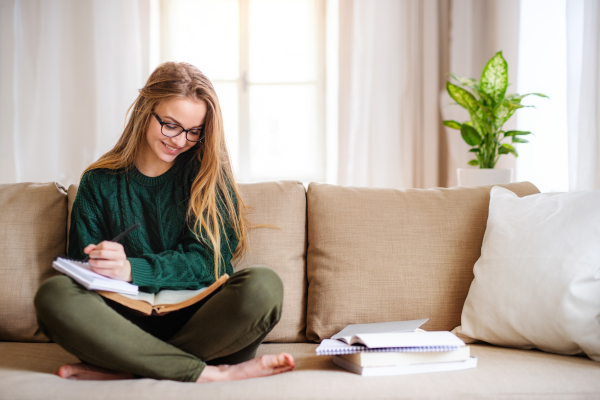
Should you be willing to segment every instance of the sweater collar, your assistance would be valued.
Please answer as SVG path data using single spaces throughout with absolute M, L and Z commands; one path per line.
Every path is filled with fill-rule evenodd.
M 158 176 L 154 177 L 150 177 L 143 174 L 139 171 L 135 165 L 133 165 L 129 173 L 131 178 L 140 184 L 144 186 L 156 186 L 164 184 L 168 181 L 172 180 L 175 174 L 179 168 L 179 164 L 176 159 L 176 161 L 169 170 Z

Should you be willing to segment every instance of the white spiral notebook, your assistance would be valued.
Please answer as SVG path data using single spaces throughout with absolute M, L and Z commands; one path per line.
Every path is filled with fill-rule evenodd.
M 418 328 L 428 320 L 423 318 L 422 320 L 404 321 L 367 324 L 357 324 L 348 326 L 330 339 L 323 340 L 316 350 L 317 355 L 327 355 L 350 354 L 364 352 L 435 352 L 454 351 L 466 344 L 452 333 L 446 331 L 434 332 L 426 332 Z
M 461 347 L 457 345 L 435 345 L 415 346 L 393 347 L 371 348 L 361 345 L 349 345 L 336 340 L 328 339 L 324 339 L 316 350 L 317 355 L 329 355 L 352 354 L 364 352 L 397 352 L 410 353 L 433 352 L 440 352 L 455 351 Z
M 96 273 L 92 271 L 88 263 L 59 257 L 52 264 L 55 269 L 71 277 L 88 290 L 100 290 L 125 294 L 132 295 L 137 295 L 139 292 L 139 287 L 127 282 L 110 278 Z

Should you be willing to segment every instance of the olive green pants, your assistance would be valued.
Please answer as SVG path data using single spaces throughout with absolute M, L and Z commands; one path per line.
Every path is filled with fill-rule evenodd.
M 223 286 L 208 298 L 192 306 L 161 316 L 143 316 L 84 288 L 66 276 L 56 276 L 46 281 L 39 289 L 35 298 L 35 307 L 40 327 L 46 335 L 82 361 L 115 371 L 126 372 L 142 377 L 183 381 L 196 381 L 206 365 L 235 364 L 254 358 L 259 345 L 280 318 L 283 295 L 283 285 L 276 273 L 265 267 L 252 267 L 233 274 Z

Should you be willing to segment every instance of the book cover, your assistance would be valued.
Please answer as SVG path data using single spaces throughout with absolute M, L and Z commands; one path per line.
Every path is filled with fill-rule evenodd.
M 470 348 L 467 346 L 463 346 L 453 351 L 433 352 L 366 352 L 339 355 L 343 358 L 361 367 L 375 367 L 420 364 L 443 362 L 449 362 L 464 361 L 470 358 Z
M 333 356 L 333 363 L 347 370 L 362 376 L 385 376 L 404 375 L 448 371 L 452 371 L 476 368 L 477 364 L 477 357 L 471 357 L 467 360 L 463 361 L 417 364 L 393 366 L 373 367 L 363 367 L 353 363 L 339 356 Z

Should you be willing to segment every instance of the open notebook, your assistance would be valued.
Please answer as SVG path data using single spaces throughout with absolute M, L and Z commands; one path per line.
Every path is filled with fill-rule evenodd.
M 90 265 L 86 262 L 77 261 L 58 257 L 53 263 L 53 267 L 57 270 L 69 276 L 75 280 L 80 284 L 89 290 L 100 290 L 132 295 L 137 295 L 139 292 L 139 287 L 127 282 L 110 278 L 96 273 L 92 271 Z
M 104 297 L 147 315 L 156 314 L 163 314 L 187 307 L 205 298 L 211 294 L 227 281 L 228 275 L 224 274 L 211 285 L 195 290 L 162 290 L 154 294 L 139 291 L 138 286 L 92 272 L 88 263 L 61 258 L 57 258 L 53 263 L 54 268 L 72 278 L 89 290 L 94 290 Z
M 349 325 L 330 339 L 324 339 L 316 349 L 317 355 L 332 355 L 349 354 L 365 352 L 399 352 L 406 353 L 455 351 L 466 344 L 450 332 L 426 332 L 418 328 L 428 320 L 426 319 L 418 320 Z

